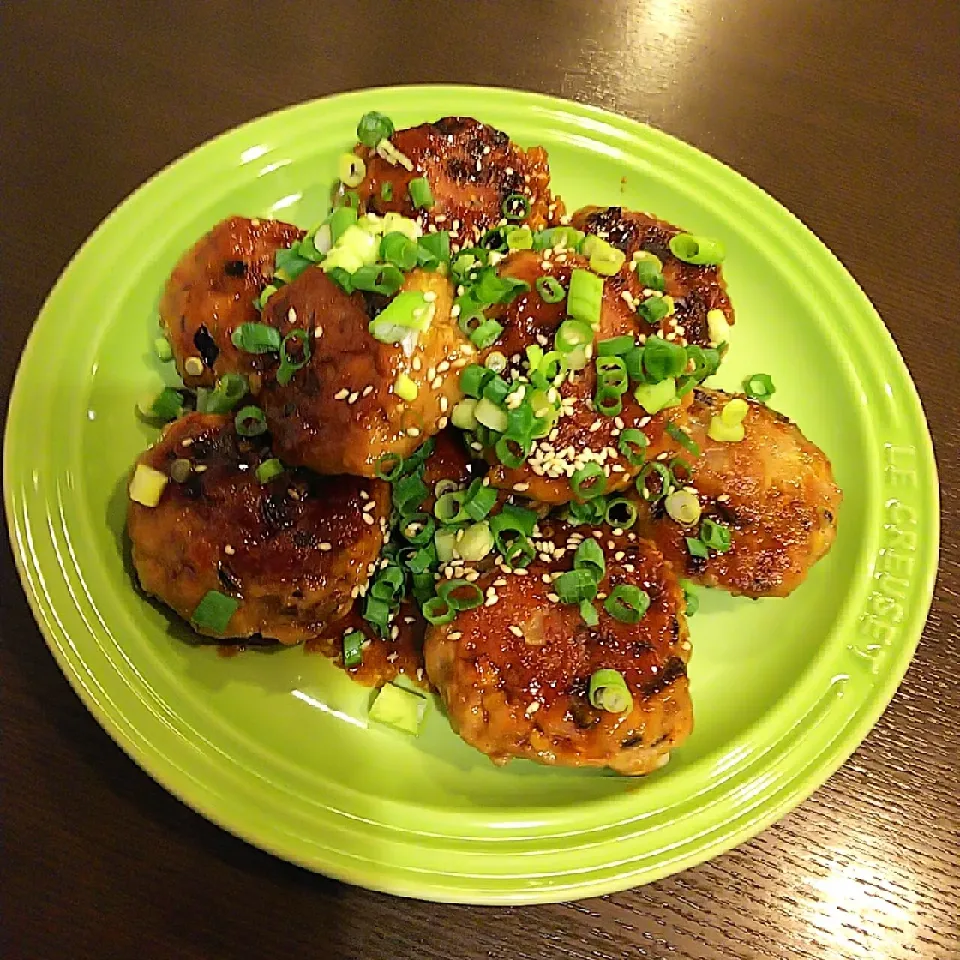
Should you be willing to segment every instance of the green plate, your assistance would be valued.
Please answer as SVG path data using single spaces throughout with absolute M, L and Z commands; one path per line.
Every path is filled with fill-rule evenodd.
M 402 895 L 477 903 L 529 903 L 601 894 L 652 880 L 700 862 L 757 833 L 814 790 L 850 754 L 879 716 L 906 670 L 927 613 L 937 561 L 938 490 L 931 444 L 915 389 L 886 329 L 859 288 L 828 250 L 787 211 L 732 170 L 663 133 L 596 109 L 526 93 L 477 88 L 423 87 L 366 91 L 308 103 L 258 120 L 206 144 L 149 181 L 105 221 L 74 259 L 47 300 L 24 353 L 10 406 L 4 463 L 6 512 L 24 587 L 54 656 L 85 703 L 116 741 L 165 787 L 224 828 L 282 857 L 343 880 Z M 125 485 L 130 462 L 156 436 L 134 416 L 134 403 L 165 374 L 152 356 L 159 289 L 179 255 L 216 221 L 231 213 L 285 217 L 307 226 L 323 215 L 338 156 L 351 142 L 358 117 L 371 107 L 386 111 L 400 127 L 451 114 L 473 115 L 549 151 L 554 184 L 571 209 L 588 202 L 643 209 L 726 242 L 728 282 L 738 315 L 732 352 L 719 379 L 729 388 L 750 372 L 769 371 L 777 384 L 775 404 L 831 456 L 845 497 L 836 547 L 789 599 L 753 602 L 710 593 L 694 619 L 691 676 L 697 730 L 664 770 L 639 781 L 598 772 L 544 768 L 522 760 L 500 770 L 455 737 L 441 713 L 432 710 L 419 740 L 366 723 L 367 693 L 321 657 L 297 649 L 225 659 L 184 642 L 190 634 L 134 590 L 124 545 Z

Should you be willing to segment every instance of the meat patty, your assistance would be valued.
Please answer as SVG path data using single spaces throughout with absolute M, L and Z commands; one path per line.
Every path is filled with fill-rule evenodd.
M 682 593 L 673 572 L 654 545 L 631 537 L 619 537 L 605 551 L 606 573 L 599 586 L 599 601 L 618 585 L 633 585 L 647 592 L 651 604 L 638 623 L 626 624 L 610 615 L 598 601 L 599 620 L 593 628 L 584 623 L 577 605 L 560 605 L 546 576 L 568 568 L 581 534 L 559 529 L 549 538 L 560 554 L 552 563 L 537 559 L 520 576 L 496 568 L 481 575 L 476 583 L 488 598 L 485 605 L 459 613 L 450 624 L 428 627 L 424 651 L 428 676 L 442 697 L 451 723 L 463 739 L 501 764 L 516 756 L 555 765 L 609 767 L 623 774 L 644 774 L 661 767 L 693 728 L 686 667 L 690 652 Z M 590 677 L 599 669 L 614 669 L 622 675 L 633 698 L 632 710 L 612 714 L 592 705 L 588 696 Z
M 232 417 L 193 413 L 169 425 L 158 443 L 143 453 L 137 462 L 169 475 L 174 462 L 186 458 L 193 467 L 186 482 L 168 482 L 156 508 L 130 501 L 127 522 L 134 564 L 142 587 L 188 620 L 208 591 L 218 591 L 241 600 L 226 633 L 215 636 L 239 639 L 260 635 L 289 645 L 314 636 L 348 612 L 359 586 L 365 583 L 382 544 L 389 510 L 389 486 L 381 481 L 348 477 L 322 478 L 300 470 L 289 470 L 264 485 L 256 479 L 255 468 L 272 455 L 265 437 L 247 438 L 237 436 Z
M 642 292 L 635 271 L 629 269 L 631 258 L 639 251 L 649 252 L 661 260 L 666 294 L 674 299 L 675 311 L 659 325 L 663 333 L 677 332 L 679 341 L 706 347 L 712 344 L 706 316 L 710 310 L 717 309 L 722 311 L 728 324 L 733 326 L 735 318 L 720 266 L 700 266 L 687 263 L 674 256 L 669 247 L 671 238 L 686 231 L 648 214 L 624 210 L 619 207 L 586 206 L 578 210 L 572 217 L 573 225 L 584 232 L 598 236 L 625 253 L 628 259 L 615 280 L 635 298 L 642 297 Z
M 182 256 L 168 280 L 160 302 L 160 320 L 172 348 L 180 376 L 188 387 L 212 387 L 218 377 L 226 373 L 239 373 L 256 376 L 262 365 L 262 356 L 240 352 L 231 341 L 231 334 L 239 325 L 260 320 L 254 302 L 273 275 L 275 252 L 300 240 L 304 233 L 296 227 L 280 221 L 251 219 L 234 216 L 219 223 Z M 189 370 L 186 362 L 192 359 Z
M 471 118 L 450 117 L 395 132 L 389 140 L 405 160 L 388 160 L 375 149 L 358 146 L 356 151 L 366 164 L 366 175 L 358 190 L 362 208 L 380 214 L 393 211 L 419 219 L 424 226 L 450 230 L 452 246 L 473 246 L 486 231 L 504 218 L 503 203 L 514 193 L 523 196 L 529 205 L 529 213 L 515 222 L 523 222 L 535 229 L 557 221 L 563 213 L 563 203 L 550 195 L 547 152 L 540 146 L 525 150 L 513 143 L 505 133 Z M 427 209 L 417 209 L 409 197 L 409 182 L 415 177 L 426 177 L 435 203 Z
M 348 296 L 318 267 L 310 267 L 268 299 L 262 318 L 285 336 L 296 327 L 309 333 L 310 359 L 284 386 L 271 375 L 265 377 L 261 398 L 279 456 L 285 460 L 327 474 L 374 475 L 378 458 L 390 452 L 404 457 L 445 426 L 449 412 L 461 396 L 458 371 L 474 351 L 451 316 L 452 287 L 443 275 L 417 270 L 406 275 L 401 289 L 433 293 L 434 314 L 429 328 L 421 333 L 410 357 L 400 345 L 380 342 L 368 332 L 376 304 L 359 292 Z M 397 394 L 397 381 L 402 373 L 418 387 L 415 399 L 405 401 Z
M 811 567 L 828 552 L 836 536 L 838 512 L 843 495 L 834 480 L 829 459 L 786 417 L 750 399 L 743 441 L 721 442 L 710 439 L 707 432 L 713 415 L 718 415 L 732 396 L 719 391 L 697 389 L 690 411 L 689 435 L 702 451 L 696 458 L 679 448 L 675 452 L 691 464 L 689 483 L 699 494 L 703 514 L 731 529 L 731 548 L 704 559 L 690 555 L 685 540 L 697 534 L 695 528 L 685 528 L 665 514 L 661 504 L 653 507 L 638 498 L 641 532 L 655 541 L 662 552 L 685 576 L 699 583 L 749 597 L 786 596 L 802 583 Z
M 628 390 L 623 396 L 623 408 L 618 417 L 607 417 L 594 410 L 593 401 L 597 388 L 596 365 L 591 361 L 583 370 L 570 374 L 558 388 L 562 400 L 561 415 L 548 435 L 537 440 L 523 465 L 512 469 L 500 463 L 493 449 L 485 452 L 491 463 L 490 484 L 550 504 L 562 504 L 576 498 L 569 478 L 587 461 L 601 463 L 605 472 L 605 490 L 612 493 L 628 486 L 641 467 L 630 463 L 619 448 L 619 437 L 625 429 L 641 429 L 647 440 L 646 457 L 655 457 L 670 444 L 664 433 L 668 422 L 681 427 L 685 422 L 686 397 L 678 407 L 669 408 L 650 417 Z M 587 269 L 587 260 L 576 253 L 536 253 L 524 251 L 509 255 L 498 267 L 499 274 L 527 282 L 529 290 L 488 312 L 505 328 L 496 344 L 481 356 L 486 357 L 495 350 L 505 353 L 513 368 L 520 368 L 525 349 L 532 345 L 551 350 L 557 329 L 567 316 L 565 300 L 548 304 L 536 290 L 536 281 L 542 277 L 553 277 L 567 290 L 573 269 Z M 643 341 L 653 328 L 638 318 L 636 312 L 620 295 L 623 285 L 615 278 L 605 278 L 600 320 L 594 343 L 625 334 Z

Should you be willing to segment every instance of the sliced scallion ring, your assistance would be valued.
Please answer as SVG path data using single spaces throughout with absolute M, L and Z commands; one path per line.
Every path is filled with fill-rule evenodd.
M 621 673 L 612 669 L 601 669 L 594 672 L 590 678 L 588 692 L 590 702 L 595 708 L 614 713 L 624 713 L 633 709 L 633 699 L 625 680 Z
M 631 624 L 638 623 L 650 605 L 650 596 L 634 584 L 618 584 L 610 593 L 604 603 L 604 609 L 612 616 L 621 622 Z

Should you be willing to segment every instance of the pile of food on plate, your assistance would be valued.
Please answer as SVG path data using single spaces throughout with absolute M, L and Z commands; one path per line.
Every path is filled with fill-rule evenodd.
M 373 111 L 360 119 L 356 148 L 342 157 L 332 213 L 309 232 L 279 221 L 234 216 L 218 224 L 177 263 L 161 299 L 159 356 L 175 362 L 184 386 L 164 390 L 141 407 L 144 417 L 168 423 L 158 441 L 139 458 L 131 479 L 128 530 L 140 585 L 218 643 L 307 642 L 332 656 L 358 681 L 378 687 L 370 717 L 415 733 L 434 689 L 460 737 L 501 764 L 514 757 L 642 774 L 661 767 L 693 728 L 687 669 L 697 584 L 751 597 L 785 596 L 834 542 L 840 496 L 826 456 L 766 402 L 775 391 L 770 376 L 758 372 L 736 396 L 702 386 L 723 361 L 735 318 L 721 272 L 723 245 L 642 213 L 590 206 L 570 215 L 551 190 L 546 152 L 516 146 L 505 133 L 472 119 L 451 117 L 403 130 Z

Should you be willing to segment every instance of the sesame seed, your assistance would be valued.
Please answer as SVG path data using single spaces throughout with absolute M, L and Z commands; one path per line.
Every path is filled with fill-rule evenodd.
M 418 357 L 413 358 L 411 366 L 414 371 L 420 371 L 422 366 L 422 360 Z
M 408 436 L 414 437 L 418 437 L 420 434 L 420 429 L 416 427 L 408 428 L 406 432 Z
M 208 468 L 207 465 L 202 464 L 198 464 L 193 467 L 194 472 L 199 473 L 205 472 Z
M 314 335 L 315 339 L 321 339 L 323 332 L 323 328 L 321 325 L 317 325 L 314 331 Z
M 181 441 L 181 445 L 184 447 L 187 447 L 193 444 L 194 439 L 189 437 Z
M 228 544 L 224 546 L 224 553 L 229 556 L 233 556 L 236 552 L 234 546 Z
M 332 543 L 324 541 L 319 544 L 319 549 L 324 552 L 328 552 L 328 551 L 332 550 Z
M 515 625 L 509 625 L 508 630 L 515 636 L 519 638 L 523 638 L 523 632 L 521 628 Z
M 446 396 L 442 396 L 440 399 L 439 405 L 441 413 L 446 413 L 449 406 L 449 402 Z
M 439 419 L 438 423 L 438 427 L 441 431 L 446 428 L 449 422 L 448 418 L 444 416 Z
M 349 395 L 347 400 L 348 404 L 353 405 L 359 398 L 359 392 L 354 392 Z
M 445 360 L 440 362 L 437 366 L 437 373 L 444 373 L 450 369 L 450 363 Z
M 514 485 L 514 489 L 519 492 L 524 492 L 528 490 L 531 484 L 523 482 L 524 483 L 519 483 Z
M 334 395 L 334 400 L 342 400 L 346 398 L 349 394 L 349 390 L 347 388 L 343 388 Z
M 527 716 L 531 716 L 540 709 L 540 704 L 538 701 L 534 701 L 526 708 L 525 713 Z
M 367 385 L 363 390 L 361 394 L 362 397 L 367 397 L 372 393 L 374 389 L 373 385 Z
M 291 324 L 296 322 L 297 316 L 295 308 L 291 307 L 288 311 L 287 318 Z
M 547 598 L 550 602 L 555 603 L 559 603 L 559 596 L 556 594 L 551 592 L 547 594 Z
M 430 303 L 435 302 L 437 298 L 436 292 L 432 290 L 429 290 L 423 293 L 423 298 L 425 302 Z
M 372 525 L 375 523 L 375 519 L 369 514 L 364 513 L 366 514 L 362 514 L 362 518 L 364 522 L 368 525 Z

